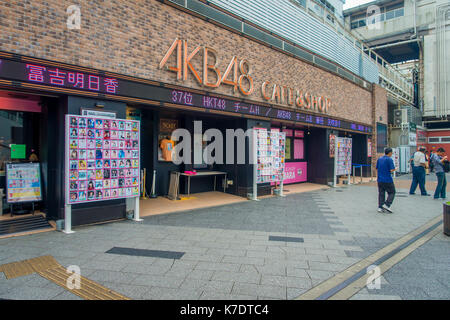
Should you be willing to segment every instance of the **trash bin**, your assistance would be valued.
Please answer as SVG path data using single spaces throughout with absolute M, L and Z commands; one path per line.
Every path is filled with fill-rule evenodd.
M 443 226 L 444 234 L 448 236 L 450 236 L 450 202 L 448 202 L 443 204 Z

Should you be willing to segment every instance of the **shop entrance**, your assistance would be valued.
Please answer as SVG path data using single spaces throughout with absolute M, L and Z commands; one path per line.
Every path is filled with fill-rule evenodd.
M 156 214 L 233 203 L 247 199 L 237 196 L 239 186 L 245 184 L 247 177 L 246 170 L 248 166 L 235 162 L 231 164 L 226 163 L 227 152 L 226 147 L 226 129 L 240 129 L 246 130 L 247 120 L 235 117 L 228 117 L 221 114 L 204 113 L 181 110 L 161 110 L 157 108 L 132 106 L 128 113 L 139 114 L 141 122 L 141 169 L 146 169 L 145 185 L 147 200 L 141 201 L 141 215 Z M 215 129 L 221 132 L 224 139 L 223 144 L 223 164 L 218 163 L 208 164 L 203 157 L 206 145 L 214 141 L 206 143 L 200 140 L 208 129 Z M 177 129 L 185 129 L 190 135 L 190 154 L 183 154 L 183 157 L 190 158 L 191 163 L 174 164 L 174 156 L 171 151 L 177 143 L 171 140 L 171 133 Z M 180 172 L 178 189 L 179 193 L 178 200 L 168 200 L 170 186 L 171 172 Z M 195 133 L 194 123 L 201 124 L 201 138 L 199 133 Z M 195 171 L 195 175 L 188 176 L 184 174 Z M 234 157 L 237 158 L 235 143 Z M 151 198 L 154 191 L 157 198 Z M 153 192 L 153 180 L 154 176 L 155 183 Z
M 0 91 L 0 178 L 1 200 L 0 221 L 8 220 L 15 217 L 19 218 L 32 213 L 33 203 L 36 214 L 44 213 L 46 208 L 44 204 L 45 194 L 44 180 L 47 175 L 46 166 L 42 166 L 42 160 L 45 161 L 44 148 L 45 143 L 42 143 L 44 136 L 43 130 L 44 121 L 41 98 L 37 96 L 13 92 Z M 7 174 L 8 169 L 10 174 L 8 179 Z M 39 197 L 40 201 L 33 201 Z M 39 192 L 35 191 L 40 188 Z

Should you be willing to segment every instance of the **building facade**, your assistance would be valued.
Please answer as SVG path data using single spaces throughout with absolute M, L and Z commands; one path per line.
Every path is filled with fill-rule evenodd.
M 393 98 L 388 102 L 392 121 L 390 125 L 392 131 L 399 131 L 392 135 L 406 137 L 410 131 L 417 129 L 417 137 L 423 136 L 422 131 L 442 129 L 443 137 L 450 126 L 449 122 L 450 108 L 450 81 L 448 75 L 450 71 L 450 59 L 448 53 L 450 49 L 450 5 L 448 1 L 442 0 L 398 0 L 392 1 L 378 0 L 353 8 L 349 9 L 344 12 L 346 26 L 372 50 L 394 65 L 408 80 L 414 88 L 414 99 L 408 102 Z M 395 121 L 394 112 L 400 109 L 406 109 L 404 120 Z M 406 139 L 398 139 L 394 137 L 392 142 L 403 141 L 403 146 L 408 145 Z M 414 124 L 406 129 L 405 124 Z M 399 126 L 403 121 L 403 129 Z
M 386 127 L 388 118 L 386 90 L 336 62 L 214 4 L 200 1 L 110 1 L 88 2 L 53 1 L 26 3 L 19 1 L 0 1 L 2 15 L 0 41 L 0 107 L 2 114 L 3 146 L 14 144 L 26 145 L 26 154 L 36 153 L 42 168 L 44 201 L 39 205 L 51 220 L 64 219 L 65 193 L 64 134 L 65 114 L 78 115 L 85 109 L 114 113 L 118 119 L 140 119 L 140 167 L 150 173 L 156 171 L 156 193 L 163 196 L 168 194 L 170 172 L 190 170 L 217 170 L 227 173 L 227 179 L 218 182 L 230 193 L 246 197 L 253 183 L 252 166 L 248 164 L 176 165 L 165 156 L 162 141 L 170 138 L 171 131 L 180 127 L 194 133 L 195 121 L 201 121 L 203 132 L 213 128 L 224 132 L 228 129 L 248 129 L 256 127 L 286 131 L 289 147 L 286 156 L 286 165 L 304 167 L 295 182 L 306 181 L 327 184 L 333 181 L 333 160 L 330 156 L 330 135 L 353 137 L 353 162 L 370 166 L 387 142 L 377 138 L 377 127 Z M 126 200 L 116 199 L 72 206 L 73 224 L 77 225 L 125 217 Z M 211 191 L 213 182 L 210 176 L 192 182 L 191 192 Z M 8 148 L 4 148 L 2 166 L 12 160 Z M 271 185 L 261 183 L 259 193 L 269 193 Z M 187 181 L 181 180 L 181 191 L 186 192 Z M 145 188 L 151 189 L 150 175 Z M 242 32 L 243 28 L 252 32 Z

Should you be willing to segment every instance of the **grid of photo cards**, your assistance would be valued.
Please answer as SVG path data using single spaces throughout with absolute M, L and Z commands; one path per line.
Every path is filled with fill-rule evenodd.
M 140 156 L 140 126 L 139 121 L 115 119 L 109 119 L 70 115 L 66 115 L 66 135 L 67 151 L 66 160 L 68 172 L 67 193 L 67 203 L 72 204 L 139 196 L 140 176 L 140 166 L 139 162 Z

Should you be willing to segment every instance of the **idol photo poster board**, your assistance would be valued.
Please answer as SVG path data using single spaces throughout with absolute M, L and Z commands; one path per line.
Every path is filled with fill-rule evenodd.
M 41 173 L 40 172 L 40 163 L 6 163 L 7 189 L 7 203 L 17 203 L 42 201 Z
M 66 147 L 65 153 L 66 195 L 66 205 L 133 197 L 139 197 L 140 193 L 140 122 L 135 120 L 115 119 L 108 119 L 95 117 L 74 115 L 66 115 Z
M 257 153 L 256 151 L 257 158 L 256 179 L 256 183 L 267 183 L 280 182 L 283 180 L 285 163 L 285 146 L 286 136 L 284 132 L 268 131 L 262 128 L 256 128 L 256 145 Z

